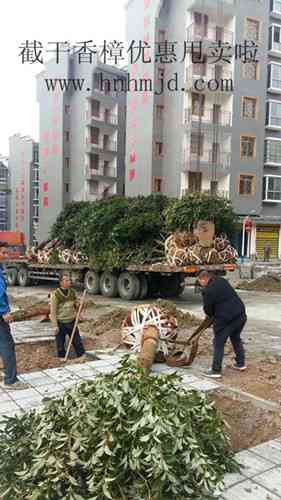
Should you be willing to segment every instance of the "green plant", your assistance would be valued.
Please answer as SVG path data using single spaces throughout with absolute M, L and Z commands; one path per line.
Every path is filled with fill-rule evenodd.
M 85 383 L 66 393 L 62 399 L 50 401 L 39 411 L 7 419 L 6 429 L 0 432 L 0 495 L 2 500 L 52 500 L 56 499 L 73 500 L 182 500 L 186 499 L 199 500 L 213 497 L 215 490 L 222 490 L 224 473 L 239 470 L 224 433 L 223 423 L 217 411 L 205 396 L 195 391 L 187 392 L 177 375 L 146 376 L 131 360 L 124 359 L 121 368 L 110 374 L 97 377 L 94 381 Z
M 173 232 L 177 230 L 189 230 L 193 228 L 195 222 L 199 220 L 213 220 L 215 224 L 217 234 L 226 233 L 229 237 L 234 233 L 235 216 L 233 208 L 230 201 L 224 198 L 204 193 L 189 193 L 186 196 L 179 200 L 172 200 L 165 212 L 166 227 L 169 232 Z

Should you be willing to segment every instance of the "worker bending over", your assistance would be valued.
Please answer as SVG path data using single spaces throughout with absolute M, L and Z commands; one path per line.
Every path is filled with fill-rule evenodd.
M 73 329 L 77 312 L 79 306 L 75 290 L 71 286 L 70 276 L 65 274 L 60 277 L 59 287 L 52 293 L 51 300 L 51 311 L 50 315 L 51 321 L 55 330 L 56 339 L 57 353 L 59 358 L 64 358 L 66 354 L 65 344 L 66 336 L 71 336 Z M 79 331 L 77 326 L 73 340 L 73 344 L 77 357 L 85 356 L 85 351 Z
M 224 353 L 224 346 L 229 337 L 236 356 L 236 362 L 233 368 L 242 371 L 246 369 L 245 360 L 245 353 L 241 337 L 241 333 L 247 320 L 246 312 L 244 304 L 229 282 L 223 278 L 211 276 L 207 271 L 202 271 L 199 275 L 198 281 L 202 289 L 204 311 L 207 316 L 214 318 L 213 326 L 214 332 L 214 351 L 212 368 L 206 372 L 206 376 L 214 378 L 221 378 L 222 364 Z

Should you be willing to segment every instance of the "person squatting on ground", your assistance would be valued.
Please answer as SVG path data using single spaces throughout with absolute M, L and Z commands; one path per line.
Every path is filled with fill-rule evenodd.
M 222 365 L 224 354 L 224 346 L 229 337 L 235 353 L 236 364 L 232 367 L 242 371 L 246 369 L 245 360 L 245 352 L 241 337 L 241 333 L 247 321 L 245 306 L 240 298 L 228 281 L 220 277 L 213 277 L 206 271 L 202 271 L 199 275 L 198 281 L 202 288 L 203 302 L 203 308 L 206 315 L 214 318 L 213 326 L 214 334 L 214 350 L 212 367 L 205 375 L 214 378 L 221 378 Z
M 7 286 L 4 272 L 3 263 L 7 260 L 8 256 L 7 245 L 0 242 L 0 357 L 2 358 L 4 367 L 4 380 L 1 384 L 1 387 L 7 390 L 24 389 L 30 386 L 21 382 L 17 377 L 16 357 L 15 350 L 15 343 L 11 333 L 10 325 L 9 324 L 12 320 L 7 292 Z
M 64 358 L 66 353 L 65 343 L 67 334 L 70 338 L 73 329 L 77 312 L 79 306 L 75 290 L 71 286 L 71 281 L 69 276 L 65 274 L 61 276 L 58 288 L 51 294 L 51 309 L 50 318 L 55 331 L 56 338 L 57 354 L 59 358 Z M 85 355 L 85 351 L 79 331 L 77 326 L 73 340 L 73 346 L 77 357 L 81 357 Z

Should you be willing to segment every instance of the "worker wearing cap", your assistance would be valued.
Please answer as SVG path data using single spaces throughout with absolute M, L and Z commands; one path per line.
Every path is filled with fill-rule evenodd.
M 59 286 L 51 296 L 51 307 L 50 318 L 55 331 L 56 338 L 57 354 L 59 358 L 64 358 L 66 354 L 65 343 L 67 334 L 70 337 L 72 333 L 78 308 L 78 304 L 75 290 L 71 286 L 71 282 L 68 275 L 62 275 L 60 279 Z M 77 326 L 73 340 L 73 344 L 77 357 L 81 357 L 85 355 L 85 351 L 78 327 Z
M 213 318 L 214 340 L 214 351 L 212 368 L 206 372 L 206 376 L 214 378 L 221 378 L 222 365 L 224 354 L 224 347 L 228 337 L 231 342 L 236 356 L 233 368 L 242 371 L 246 369 L 244 347 L 241 338 L 241 333 L 247 320 L 245 306 L 240 298 L 228 281 L 220 277 L 213 277 L 206 271 L 202 271 L 199 275 L 198 281 L 202 289 L 204 311 L 207 316 Z

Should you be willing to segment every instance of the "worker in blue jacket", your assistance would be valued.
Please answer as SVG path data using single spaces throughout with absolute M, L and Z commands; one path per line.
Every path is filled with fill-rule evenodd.
M 10 309 L 8 297 L 6 292 L 7 286 L 4 273 L 3 265 L 8 256 L 7 245 L 0 242 L 0 357 L 2 358 L 4 366 L 4 382 L 1 383 L 1 387 L 7 390 L 10 389 L 14 390 L 17 389 L 24 389 L 28 387 L 28 385 L 21 382 L 17 377 L 15 345 L 10 329 L 9 323 L 12 321 L 12 317 L 10 313 Z

